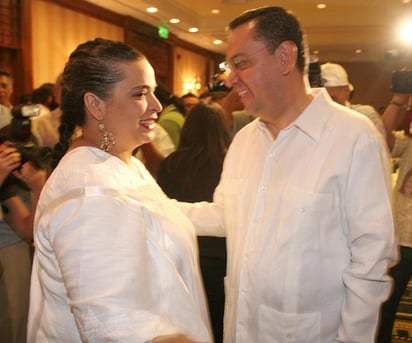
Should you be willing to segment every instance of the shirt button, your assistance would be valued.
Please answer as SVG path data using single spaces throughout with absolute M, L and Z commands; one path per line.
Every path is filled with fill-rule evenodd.
M 247 288 L 243 288 L 242 291 L 242 292 L 246 293 L 247 292 Z
M 267 190 L 267 186 L 266 185 L 262 185 L 261 188 L 262 191 L 266 191 Z

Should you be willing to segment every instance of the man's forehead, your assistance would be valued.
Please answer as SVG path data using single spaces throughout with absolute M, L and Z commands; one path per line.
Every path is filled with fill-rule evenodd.
M 4 75 L 0 75 L 0 84 L 3 86 L 11 85 L 11 81 L 8 77 Z

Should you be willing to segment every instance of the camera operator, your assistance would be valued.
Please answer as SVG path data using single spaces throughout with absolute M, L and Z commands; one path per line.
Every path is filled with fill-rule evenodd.
M 0 144 L 0 184 L 2 185 L 0 189 L 1 194 L 0 197 L 1 205 L 3 210 L 2 217 L 14 230 L 21 237 L 25 239 L 31 240 L 33 236 L 33 226 L 34 212 L 38 197 L 45 182 L 47 171 L 43 169 L 38 169 L 30 162 L 26 162 L 19 169 L 21 161 L 20 154 L 16 149 L 5 144 Z M 13 194 L 15 186 L 4 184 L 5 180 L 11 173 L 19 179 L 23 181 L 30 189 L 31 196 L 30 199 L 30 208 L 28 208 L 18 196 Z
M 412 79 L 410 73 L 394 72 L 392 88 L 393 96 L 382 117 L 386 132 L 386 139 L 393 158 L 400 158 L 398 174 L 394 191 L 394 211 L 395 229 L 398 243 L 400 250 L 400 259 L 398 264 L 391 268 L 390 273 L 394 281 L 394 289 L 389 299 L 383 304 L 381 324 L 377 343 L 384 343 L 391 342 L 392 332 L 398 306 L 405 291 L 408 283 L 412 275 L 412 137 L 410 129 L 410 117 L 412 113 Z M 398 82 L 398 77 L 407 81 L 405 82 Z
M 26 342 L 26 333 L 31 267 L 31 249 L 30 242 L 33 236 L 33 225 L 35 209 L 42 188 L 47 177 L 46 170 L 38 169 L 29 161 L 21 165 L 21 157 L 15 148 L 5 143 L 0 144 L 0 200 L 1 204 L 0 229 L 0 263 L 2 271 L 0 277 L 0 342 Z M 22 190 L 16 180 L 22 182 L 29 188 L 29 192 Z M 25 195 L 29 193 L 29 204 L 24 203 L 21 193 Z

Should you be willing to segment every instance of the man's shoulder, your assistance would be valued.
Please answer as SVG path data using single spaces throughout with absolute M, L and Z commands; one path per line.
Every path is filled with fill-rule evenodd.
M 368 115 L 379 115 L 375 108 L 374 107 L 370 105 L 360 104 L 353 104 L 349 107 L 352 109 L 360 113 Z

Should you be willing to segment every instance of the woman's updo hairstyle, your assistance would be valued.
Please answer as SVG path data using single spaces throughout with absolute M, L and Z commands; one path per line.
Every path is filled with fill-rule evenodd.
M 84 104 L 84 96 L 87 91 L 93 93 L 102 99 L 108 99 L 111 95 L 115 84 L 126 77 L 119 66 L 122 63 L 135 61 L 145 58 L 143 54 L 130 46 L 122 42 L 109 40 L 100 38 L 99 38 L 80 44 L 71 54 L 65 66 L 62 77 L 62 93 L 61 109 L 62 111 L 61 122 L 59 129 L 60 138 L 54 149 L 53 163 L 55 167 L 68 149 L 74 132 L 77 126 L 82 126 L 85 122 L 86 116 L 86 112 Z

